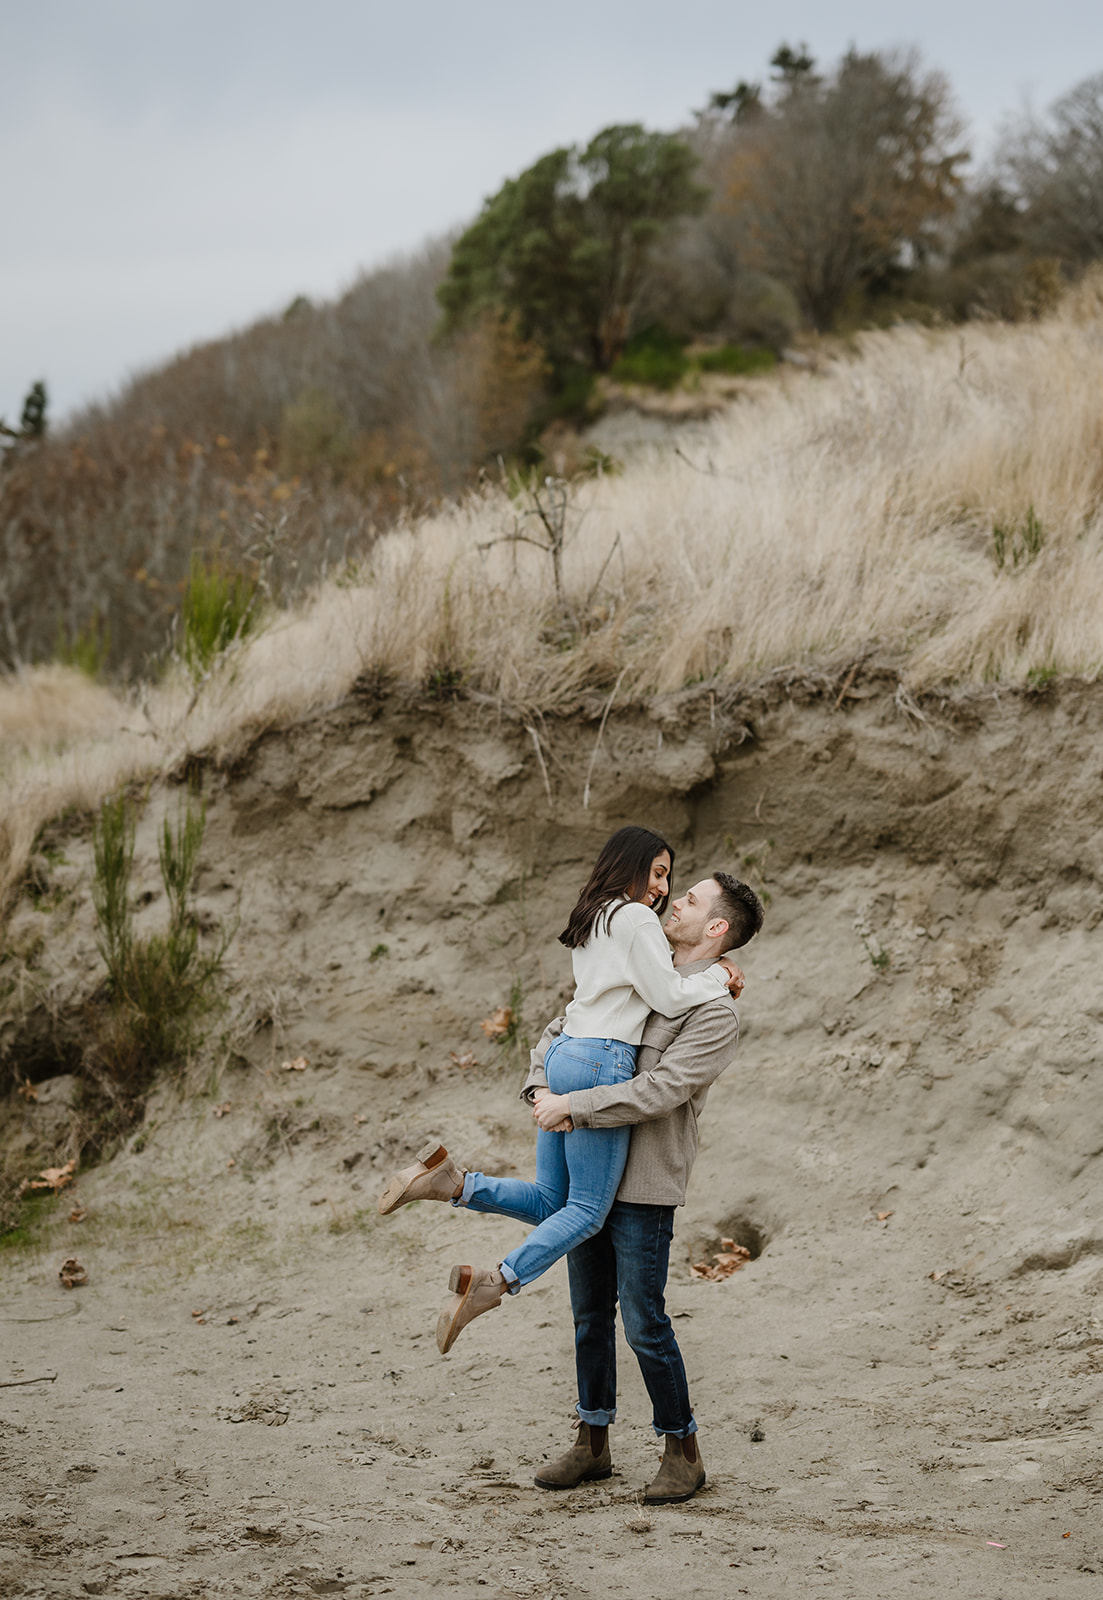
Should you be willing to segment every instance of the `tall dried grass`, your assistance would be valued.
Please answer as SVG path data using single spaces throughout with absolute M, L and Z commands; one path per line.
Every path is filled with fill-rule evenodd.
M 519 510 L 501 491 L 490 491 L 380 541 L 344 605 L 364 665 L 418 681 L 446 668 L 481 690 L 515 703 L 548 706 L 624 675 L 624 695 L 650 695 L 702 680 L 741 681 L 773 669 L 871 651 L 892 662 L 912 688 L 964 681 L 1022 681 L 1032 673 L 1096 677 L 1103 666 L 1103 324 L 1082 294 L 1061 317 L 1027 327 L 976 326 L 954 334 L 905 329 L 862 337 L 857 360 L 840 362 L 822 378 L 790 377 L 764 388 L 714 424 L 691 454 L 654 453 L 625 473 L 577 489 L 564 554 L 565 585 L 578 628 L 556 618 L 550 561 L 530 544 L 510 542 Z M 1040 548 L 1017 564 L 1000 558 L 996 529 L 1019 551 L 1028 523 L 1040 529 Z
M 657 451 L 620 476 L 583 483 L 574 490 L 563 556 L 569 615 L 558 612 L 550 560 L 512 535 L 537 531 L 503 487 L 491 486 L 377 539 L 363 560 L 234 649 L 197 695 L 175 679 L 121 701 L 98 732 L 66 742 L 63 710 L 40 719 L 36 741 L 4 739 L 7 770 L 0 827 L 0 896 L 10 895 L 41 823 L 67 806 L 90 807 L 124 780 L 175 766 L 190 751 L 231 755 L 253 732 L 339 698 L 361 672 L 438 688 L 459 683 L 523 709 L 563 707 L 593 690 L 641 698 L 703 680 L 731 685 L 788 665 L 838 662 L 866 651 L 895 666 L 909 686 L 1100 675 L 1103 660 L 1103 294 L 1089 283 L 1045 323 L 936 333 L 907 328 L 862 337 L 855 359 L 840 360 L 821 376 L 783 375 L 699 434 L 692 461 Z M 0 711 L 10 725 L 17 699 L 43 693 L 40 675 L 8 684 Z

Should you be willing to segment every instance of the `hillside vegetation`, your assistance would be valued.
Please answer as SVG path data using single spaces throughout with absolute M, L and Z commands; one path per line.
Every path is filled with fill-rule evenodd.
M 622 474 L 565 483 L 487 483 L 448 508 L 406 521 L 378 539 L 360 561 L 339 567 L 290 610 L 271 605 L 252 632 L 233 640 L 198 680 L 182 670 L 123 695 L 56 667 L 25 672 L 0 686 L 0 732 L 4 740 L 3 891 L 11 892 L 43 822 L 70 806 L 87 807 L 135 776 L 177 768 L 196 751 L 227 760 L 261 730 L 341 699 L 356 683 L 367 694 L 402 685 L 431 702 L 456 695 L 485 696 L 529 721 L 580 707 L 596 717 L 612 698 L 621 706 L 694 687 L 720 696 L 763 676 L 875 662 L 894 669 L 909 696 L 990 682 L 1038 689 L 1057 676 L 1098 677 L 1103 659 L 1103 287 L 1088 279 L 1048 321 L 935 333 L 909 328 L 861 336 L 857 353 L 822 372 L 772 378 L 749 399 L 689 436 L 683 450 L 641 456 Z M 560 585 L 549 547 L 561 531 Z
M 300 295 L 284 312 L 175 356 L 55 430 L 48 419 L 48 383 L 32 384 L 17 428 L 0 421 L 0 670 L 65 659 L 120 680 L 151 676 L 176 652 L 196 570 L 292 603 L 320 576 L 364 556 L 383 531 L 435 511 L 504 472 L 585 467 L 577 438 L 611 402 L 655 406 L 667 391 L 684 411 L 714 408 L 718 392 L 752 388 L 780 360 L 869 327 L 1037 320 L 1103 255 L 1099 197 L 1103 189 L 1103 73 L 1087 78 L 1040 117 L 1022 113 L 1008 123 L 997 160 L 974 172 L 949 81 L 912 51 L 848 51 L 834 64 L 782 44 L 763 78 L 718 93 L 673 132 L 615 123 L 584 142 L 550 151 L 505 182 L 464 230 L 360 276 L 336 299 L 315 304 Z

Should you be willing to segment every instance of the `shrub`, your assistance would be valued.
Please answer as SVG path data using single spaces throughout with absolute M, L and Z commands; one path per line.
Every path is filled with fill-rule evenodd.
M 188 902 L 205 827 L 205 806 L 185 799 L 174 824 L 166 816 L 159 840 L 160 869 L 170 912 L 165 931 L 136 939 L 129 896 L 137 813 L 125 792 L 104 802 L 93 828 L 95 878 L 93 892 L 99 947 L 108 971 L 104 1002 L 93 1009 L 94 1042 L 84 1060 L 82 1108 L 86 1121 L 85 1148 L 95 1151 L 125 1131 L 142 1112 L 145 1093 L 159 1069 L 179 1063 L 197 1043 L 199 1018 L 218 1004 L 214 984 L 222 968 L 228 938 L 224 936 L 212 951 L 200 949 L 198 924 Z
M 186 802 L 178 814 L 175 829 L 167 815 L 163 820 L 159 846 L 159 864 L 170 908 L 170 938 L 175 941 L 174 961 L 180 966 L 182 954 L 187 948 L 194 948 L 195 925 L 188 912 L 187 898 L 198 862 L 198 855 L 205 830 L 205 805 L 196 810 Z M 187 965 L 188 956 L 180 970 Z
M 702 372 L 739 376 L 745 376 L 770 370 L 776 365 L 777 359 L 775 352 L 768 348 L 749 349 L 739 345 L 728 343 L 717 349 L 705 352 L 699 357 L 698 364 Z
M 1032 503 L 1020 524 L 995 523 L 992 530 L 993 554 L 997 568 L 1002 570 L 1009 567 L 1013 569 L 1029 565 L 1040 553 L 1045 543 L 1045 531 Z
M 584 419 L 593 407 L 595 388 L 595 373 L 589 368 L 577 363 L 566 364 L 558 378 L 555 392 L 537 412 L 533 426 L 536 431 L 557 419 Z
M 321 468 L 339 475 L 347 468 L 354 452 L 353 434 L 337 402 L 324 390 L 315 387 L 306 389 L 295 402 L 284 408 L 280 429 L 279 468 L 283 477 L 308 476 Z
M 941 314 L 955 320 L 996 319 L 1011 322 L 1034 320 L 1052 313 L 1064 289 L 1059 263 L 1051 258 L 1031 259 L 1022 252 L 1009 252 L 959 260 L 944 269 L 930 271 L 917 277 L 915 288 L 918 294 Z
M 64 665 L 74 667 L 93 680 L 98 680 L 105 670 L 110 650 L 111 637 L 109 625 L 104 622 L 99 611 L 95 611 L 84 625 L 72 631 L 59 623 L 54 659 Z
M 186 664 L 194 679 L 200 678 L 227 647 L 253 630 L 257 619 L 257 585 L 243 574 L 227 572 L 217 562 L 208 566 L 198 554 L 193 553 L 190 574 L 181 612 L 183 633 L 182 652 Z
M 122 992 L 132 941 L 132 921 L 129 903 L 129 885 L 133 859 L 135 827 L 134 811 L 124 792 L 104 801 L 93 829 L 94 868 L 93 901 L 98 930 L 97 943 L 108 970 L 109 979 L 115 992 Z
M 680 339 L 661 328 L 650 328 L 635 336 L 626 346 L 624 352 L 612 368 L 611 376 L 618 381 L 641 384 L 662 389 L 672 389 L 679 383 L 689 368 L 689 362 Z

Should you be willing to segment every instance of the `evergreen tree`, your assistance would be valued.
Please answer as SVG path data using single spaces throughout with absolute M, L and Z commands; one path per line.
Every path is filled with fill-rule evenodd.
M 438 292 L 445 314 L 445 332 L 463 327 L 488 310 L 514 315 L 521 338 L 537 342 L 547 354 L 554 375 L 561 383 L 573 365 L 604 372 L 615 362 L 632 332 L 655 243 L 677 219 L 701 210 L 708 193 L 693 180 L 696 157 L 681 139 L 628 123 L 603 129 L 581 152 L 575 146 L 554 150 L 506 184 L 486 203 L 478 220 L 456 241 L 447 275 Z
M 47 431 L 47 393 L 44 381 L 38 381 L 33 384 L 24 401 L 21 418 L 20 431 L 24 438 L 41 438 Z

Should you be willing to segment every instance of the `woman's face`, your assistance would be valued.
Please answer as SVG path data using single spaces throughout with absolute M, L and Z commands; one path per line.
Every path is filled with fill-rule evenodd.
M 669 877 L 671 862 L 669 853 L 664 850 L 652 861 L 647 891 L 640 897 L 642 902 L 653 909 L 657 902 L 669 895 Z

